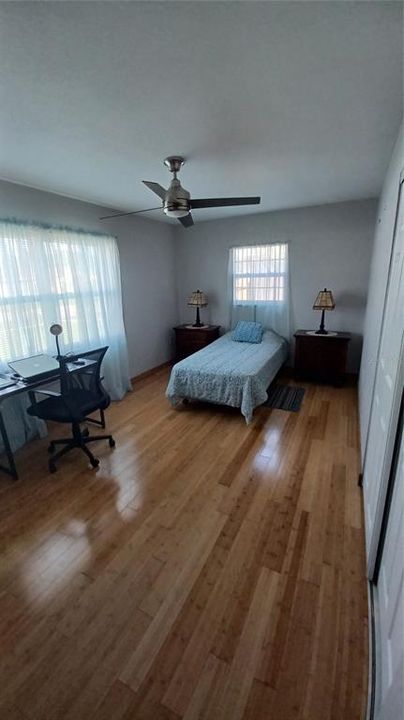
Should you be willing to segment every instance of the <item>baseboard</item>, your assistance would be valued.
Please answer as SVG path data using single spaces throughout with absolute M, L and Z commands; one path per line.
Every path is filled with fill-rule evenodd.
M 135 383 L 148 378 L 152 376 L 162 370 L 171 367 L 174 361 L 175 360 L 170 360 L 163 363 L 135 376 L 131 378 L 131 383 Z

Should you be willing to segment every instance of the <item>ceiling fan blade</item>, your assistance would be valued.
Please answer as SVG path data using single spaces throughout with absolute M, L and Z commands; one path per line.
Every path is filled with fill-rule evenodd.
M 118 213 L 111 215 L 100 217 L 99 220 L 102 220 L 114 218 L 126 216 L 157 210 L 162 209 L 162 205 L 157 207 L 151 208 L 143 210 L 128 212 L 122 213 Z
M 167 191 L 159 184 L 154 182 L 146 181 L 142 181 L 148 188 L 156 194 L 164 201 L 166 194 Z
M 178 219 L 181 224 L 186 228 L 190 227 L 194 225 L 194 222 L 191 213 L 189 213 L 189 214 L 183 217 L 179 218 Z
M 232 198 L 215 198 L 195 199 L 191 199 L 190 204 L 191 208 L 202 208 L 232 206 L 251 205 L 255 204 L 259 204 L 261 199 L 260 197 L 234 197 Z

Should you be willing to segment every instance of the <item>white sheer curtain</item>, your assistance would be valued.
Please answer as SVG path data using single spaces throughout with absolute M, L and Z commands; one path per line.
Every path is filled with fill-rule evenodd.
M 265 328 L 274 330 L 289 341 L 290 329 L 288 250 L 288 245 L 284 242 L 263 245 L 253 245 L 231 248 L 229 257 L 228 287 L 230 311 L 230 325 L 232 329 L 239 320 L 244 320 L 261 322 Z
M 114 400 L 120 398 L 130 387 L 126 340 L 123 320 L 119 257 L 116 241 L 112 236 L 6 220 L 0 221 L 0 372 L 8 371 L 7 361 L 43 352 L 55 355 L 54 337 L 49 334 L 49 326 L 57 321 L 64 327 L 60 339 L 62 352 L 87 350 L 106 345 L 110 346 L 103 365 L 104 384 Z M 27 399 L 25 393 L 17 400 L 3 402 L 3 410 L 12 445 L 16 448 L 38 429 L 38 424 L 25 414 Z

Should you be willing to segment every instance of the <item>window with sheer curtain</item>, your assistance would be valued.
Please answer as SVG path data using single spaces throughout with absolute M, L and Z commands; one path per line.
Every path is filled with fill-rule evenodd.
M 232 249 L 233 301 L 234 305 L 255 304 L 273 302 L 284 302 L 285 298 L 287 266 L 287 244 L 270 244 L 256 246 L 236 247 Z
M 251 245 L 230 248 L 229 265 L 230 324 L 233 327 L 238 320 L 253 320 L 260 321 L 266 328 L 271 329 L 285 337 L 289 338 L 289 290 L 288 267 L 288 243 L 274 243 L 262 245 Z
M 113 397 L 121 397 L 129 385 L 127 354 L 122 309 L 119 256 L 116 240 L 112 236 L 16 222 L 0 221 L 0 363 L 4 366 L 10 360 L 43 352 L 55 354 L 54 338 L 49 334 L 49 326 L 56 321 L 63 326 L 61 344 L 64 351 L 75 351 L 109 345 L 105 363 L 106 383 Z

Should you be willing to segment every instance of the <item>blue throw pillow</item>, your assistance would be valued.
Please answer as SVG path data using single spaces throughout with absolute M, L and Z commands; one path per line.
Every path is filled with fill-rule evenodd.
M 232 335 L 232 339 L 237 342 L 260 343 L 262 342 L 262 340 L 264 329 L 261 323 L 255 322 L 239 321 L 236 326 L 234 330 Z

